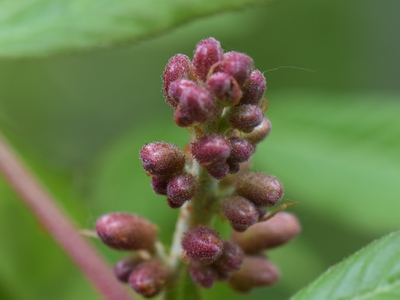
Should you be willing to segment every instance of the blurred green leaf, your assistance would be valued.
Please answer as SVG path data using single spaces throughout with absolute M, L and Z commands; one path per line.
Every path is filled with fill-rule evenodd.
M 286 93 L 270 96 L 270 105 L 266 115 L 271 119 L 273 129 L 270 135 L 258 148 L 254 165 L 256 169 L 274 174 L 282 181 L 286 189 L 285 199 L 300 201 L 300 205 L 310 212 L 318 213 L 331 223 L 341 223 L 342 228 L 355 229 L 366 234 L 381 234 L 399 228 L 398 212 L 400 208 L 398 201 L 400 192 L 400 120 L 399 116 L 400 108 L 399 96 L 369 95 L 352 94 L 344 95 Z
M 331 300 L 362 299 L 391 299 L 395 300 L 400 298 L 400 232 L 396 231 L 374 242 L 348 258 L 344 261 L 330 269 L 310 285 L 291 298 L 291 300 L 314 300 L 327 299 Z
M 68 0 L 22 0 L 18 1 L 4 0 L 0 2 L 0 56 L 20 57 L 42 55 L 75 50 L 81 50 L 112 45 L 118 43 L 136 41 L 165 31 L 194 19 L 224 11 L 241 9 L 268 0 L 188 0 L 184 1 L 178 0 L 165 1 L 159 0 Z

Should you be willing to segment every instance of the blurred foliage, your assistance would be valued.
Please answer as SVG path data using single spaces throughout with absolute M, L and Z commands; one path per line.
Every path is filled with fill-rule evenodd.
M 17 1 L 9 0 L 2 0 L 0 4 L 0 57 L 29 57 L 46 55 L 69 51 L 79 51 L 113 45 L 123 42 L 132 42 L 155 35 L 198 18 L 224 11 L 235 10 L 252 5 L 267 2 L 267 0 L 188 0 L 184 1 L 176 0 L 163 1 L 159 0 L 138 0 L 134 1 L 126 0 L 116 0 L 112 1 L 102 0 L 21 0 Z
M 400 295 L 400 289 L 399 285 L 400 277 L 400 263 L 398 253 L 398 246 L 400 242 L 400 231 L 396 231 L 372 243 L 354 254 L 339 264 L 332 267 L 314 282 L 294 296 L 291 300 L 310 300 L 329 299 L 333 300 L 346 299 L 399 299 Z
M 161 92 L 161 75 L 168 58 L 179 52 L 190 56 L 198 40 L 211 36 L 220 40 L 224 49 L 245 52 L 254 58 L 256 67 L 265 73 L 268 83 L 267 97 L 271 101 L 267 115 L 274 125 L 271 135 L 258 147 L 253 169 L 274 174 L 283 182 L 286 191 L 284 201 L 299 201 L 300 205 L 290 208 L 302 221 L 303 231 L 298 238 L 284 247 L 268 252 L 271 259 L 278 264 L 282 272 L 282 280 L 276 287 L 256 290 L 246 296 L 234 294 L 223 283 L 204 293 L 208 299 L 219 299 L 222 294 L 232 299 L 286 299 L 331 266 L 377 237 L 400 227 L 396 213 L 399 208 L 400 153 L 399 84 L 400 63 L 398 56 L 400 41 L 397 37 L 400 20 L 397 15 L 400 3 L 394 0 L 318 1 L 281 0 L 239 12 L 223 14 L 194 22 L 158 37 L 133 46 L 106 49 L 80 54 L 70 54 L 32 59 L 0 59 L 0 127 L 64 208 L 82 228 L 91 228 L 99 215 L 111 211 L 132 211 L 146 216 L 159 226 L 161 240 L 169 244 L 177 212 L 168 208 L 163 198 L 152 193 L 149 179 L 139 165 L 138 151 L 145 142 L 164 140 L 184 146 L 189 136 L 184 129 L 175 127 L 172 120 L 172 111 L 164 102 Z M 47 235 L 4 183 L 0 181 L 0 235 L 3 240 L 0 249 L 0 299 L 98 299 L 92 288 L 53 241 Z M 120 257 L 120 253 L 106 249 L 97 241 L 92 241 L 112 264 Z M 282 66 L 292 66 L 309 69 L 313 72 L 290 68 L 273 69 Z M 227 225 L 218 221 L 219 229 L 226 235 Z

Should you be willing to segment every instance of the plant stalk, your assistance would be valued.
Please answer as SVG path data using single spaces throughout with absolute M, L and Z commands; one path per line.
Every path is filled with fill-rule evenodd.
M 105 262 L 90 243 L 87 242 L 80 234 L 78 230 L 56 203 L 52 197 L 38 181 L 34 177 L 23 163 L 17 156 L 0 133 L 0 171 L 9 184 L 38 219 L 42 224 L 74 262 L 96 289 L 103 299 L 114 300 L 132 300 L 133 298 L 124 287 L 115 277 L 111 269 Z

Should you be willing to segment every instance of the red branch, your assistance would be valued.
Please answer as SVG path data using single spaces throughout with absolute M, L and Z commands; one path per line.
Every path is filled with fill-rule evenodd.
M 132 297 L 121 283 L 118 282 L 111 269 L 104 261 L 94 248 L 79 234 L 77 229 L 65 215 L 42 185 L 34 178 L 13 151 L 0 134 L 0 171 L 21 199 L 32 211 L 59 244 L 75 263 L 82 272 L 91 282 L 97 290 L 105 299 L 116 300 L 132 300 Z

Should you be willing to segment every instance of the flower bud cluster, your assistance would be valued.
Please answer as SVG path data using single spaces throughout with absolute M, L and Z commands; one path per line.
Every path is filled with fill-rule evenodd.
M 240 269 L 244 258 L 244 252 L 234 241 L 223 241 L 215 231 L 205 226 L 199 225 L 198 226 L 192 227 L 184 236 L 182 240 L 182 247 L 184 251 L 183 256 L 189 260 L 189 268 L 190 274 L 194 282 L 205 288 L 211 288 L 217 280 L 223 281 L 228 279 L 232 276 L 233 272 Z
M 171 208 L 179 208 L 187 201 L 195 196 L 199 188 L 199 184 L 196 177 L 184 171 L 186 159 L 185 155 L 181 149 L 173 144 L 162 142 L 156 142 L 145 145 L 140 151 L 140 157 L 143 167 L 152 178 L 151 184 L 155 194 L 166 195 L 168 203 Z
M 232 231 L 231 240 L 237 244 L 245 253 L 243 264 L 241 269 L 233 273 L 228 282 L 231 287 L 236 291 L 245 293 L 255 288 L 265 286 L 270 286 L 274 284 L 279 280 L 280 274 L 278 268 L 262 253 L 266 250 L 280 246 L 297 236 L 300 231 L 300 225 L 298 219 L 292 214 L 284 212 L 280 212 L 267 221 L 262 221 L 252 226 L 244 232 Z
M 264 97 L 267 83 L 262 72 L 254 69 L 253 61 L 248 55 L 233 51 L 224 53 L 219 42 L 212 37 L 198 42 L 192 61 L 187 55 L 177 54 L 170 59 L 163 74 L 163 90 L 166 101 L 174 110 L 174 122 L 181 127 L 186 127 L 193 137 L 184 152 L 174 144 L 163 142 L 153 142 L 142 147 L 139 154 L 143 168 L 151 178 L 151 187 L 156 194 L 166 196 L 168 205 L 172 208 L 182 208 L 172 246 L 169 261 L 155 249 L 157 228 L 144 218 L 132 214 L 116 213 L 103 216 L 96 222 L 96 231 L 103 243 L 117 250 L 138 252 L 120 260 L 114 267 L 115 276 L 121 281 L 127 283 L 137 292 L 145 297 L 154 297 L 166 286 L 173 287 L 179 278 L 181 264 L 173 262 L 183 249 L 182 259 L 187 262 L 191 278 L 196 284 L 209 289 L 218 281 L 226 281 L 235 291 L 246 292 L 257 287 L 274 285 L 279 278 L 279 271 L 262 251 L 282 245 L 296 236 L 300 230 L 300 224 L 294 215 L 282 212 L 268 214 L 267 209 L 277 204 L 283 195 L 283 187 L 279 180 L 267 173 L 249 172 L 251 156 L 255 153 L 257 145 L 267 137 L 271 129 L 271 122 L 263 115 L 269 103 Z M 229 240 L 222 240 L 218 233 L 210 227 L 214 216 L 222 213 L 234 230 Z M 139 254 L 146 250 L 146 257 Z
M 235 231 L 242 232 L 260 220 L 265 215 L 266 211 L 265 207 L 270 207 L 275 205 L 283 196 L 283 185 L 274 177 L 265 173 L 247 172 L 238 178 L 235 187 L 235 194 L 225 199 L 222 205 L 222 211 L 224 215 L 229 221 L 232 227 Z
M 248 161 L 255 150 L 255 146 L 269 134 L 271 127 L 271 123 L 264 115 L 266 82 L 263 74 L 254 68 L 253 60 L 245 54 L 233 51 L 224 53 L 219 42 L 213 38 L 208 38 L 198 43 L 194 52 L 194 56 L 192 62 L 186 55 L 178 54 L 170 59 L 165 69 L 163 77 L 163 90 L 167 101 L 174 109 L 174 120 L 178 126 L 195 128 L 196 136 L 191 148 L 192 155 L 198 162 L 211 176 L 217 179 L 222 179 L 229 173 L 234 174 L 240 170 L 240 163 Z
M 145 297 L 152 297 L 158 294 L 168 282 L 170 275 L 169 270 L 165 264 L 153 256 L 156 241 L 157 227 L 146 219 L 137 215 L 126 213 L 110 213 L 99 218 L 95 226 L 97 234 L 103 243 L 112 248 L 121 251 L 146 251 L 151 257 L 144 258 L 137 254 L 128 256 L 118 261 L 114 268 L 114 274 L 122 283 L 129 283 L 133 290 Z

